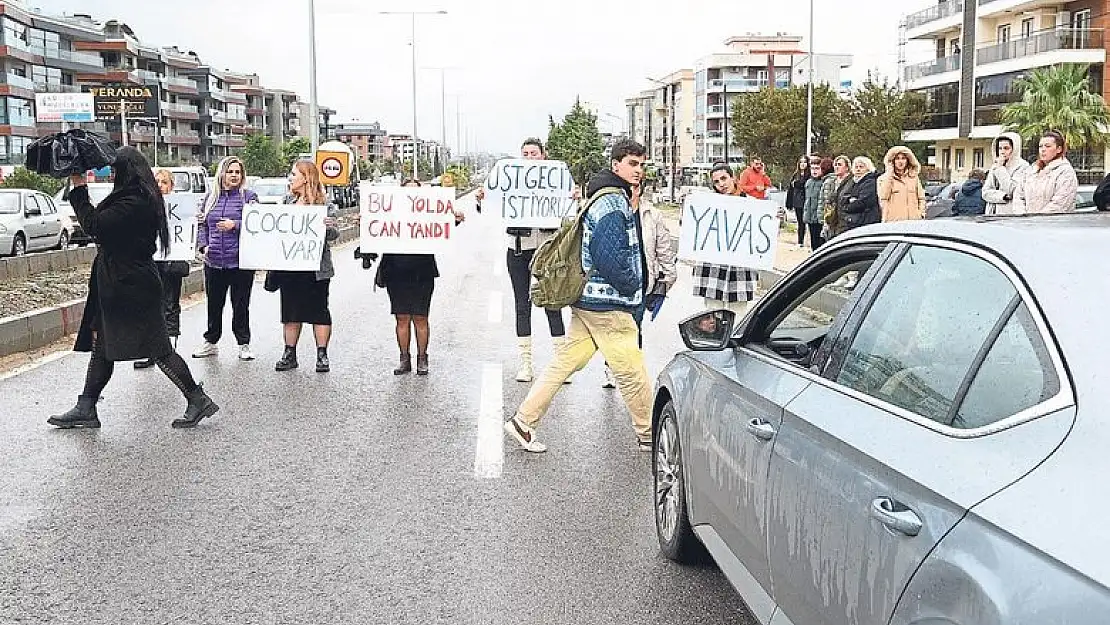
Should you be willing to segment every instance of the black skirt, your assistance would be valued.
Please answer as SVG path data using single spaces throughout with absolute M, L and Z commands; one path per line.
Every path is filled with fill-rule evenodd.
M 434 289 L 434 278 L 425 278 L 423 279 L 397 280 L 387 280 L 386 288 L 391 304 L 391 315 L 401 315 L 429 316 L 431 299 Z
M 332 319 L 329 307 L 329 299 L 330 279 L 317 280 L 314 272 L 288 272 L 282 274 L 280 294 L 281 323 L 307 323 L 317 325 L 332 325 Z

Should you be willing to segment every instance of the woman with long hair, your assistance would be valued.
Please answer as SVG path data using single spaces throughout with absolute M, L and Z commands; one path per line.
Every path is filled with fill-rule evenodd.
M 163 306 L 168 333 L 171 338 L 176 352 L 178 338 L 180 334 L 180 321 L 181 307 L 180 303 L 183 279 L 190 274 L 190 264 L 186 261 L 178 261 L 156 260 L 155 263 L 159 271 L 163 286 Z M 173 175 L 168 169 L 160 168 L 153 173 L 161 194 L 168 197 L 173 191 L 175 185 Z M 151 357 L 134 363 L 134 369 L 147 369 L 155 366 L 155 362 Z
M 307 161 L 297 161 L 289 176 L 290 193 L 285 203 L 314 206 L 328 205 L 328 216 L 325 221 L 326 232 L 320 267 L 317 271 L 274 272 L 280 290 L 281 312 L 281 321 L 284 327 L 284 354 L 274 367 L 278 371 L 288 371 L 298 367 L 297 348 L 303 325 L 307 323 L 312 324 L 317 349 L 316 372 L 321 373 L 330 371 L 330 360 L 327 352 L 332 330 L 332 318 L 329 308 L 330 281 L 335 272 L 329 243 L 340 237 L 335 220 L 335 206 L 327 200 L 316 165 Z
M 1058 213 L 1074 212 L 1078 186 L 1077 174 L 1066 156 L 1067 148 L 1065 137 L 1057 131 L 1048 131 L 1043 134 L 1038 145 L 1038 160 L 1033 164 L 1032 169 L 1013 196 L 1013 214 Z
M 796 217 L 798 240 L 798 248 L 804 247 L 806 232 L 806 225 L 804 221 L 804 214 L 806 202 L 806 186 L 810 179 L 811 164 L 809 156 L 802 156 L 795 171 L 787 184 L 787 190 L 786 205 L 788 209 L 793 209 Z
M 150 358 L 184 395 L 188 403 L 184 416 L 172 422 L 174 428 L 190 428 L 220 409 L 194 380 L 186 363 L 173 349 L 167 332 L 163 306 L 162 283 L 153 259 L 157 251 L 169 248 L 169 233 L 163 199 L 146 159 L 133 146 L 120 149 L 113 164 L 114 186 L 112 193 L 94 208 L 90 201 L 84 175 L 72 175 L 70 201 L 82 227 L 97 243 L 97 254 L 90 274 L 86 304 L 74 351 L 91 352 L 84 388 L 75 407 L 63 414 L 50 417 L 47 422 L 60 428 L 100 428 L 97 404 L 103 390 L 112 377 L 115 362 Z
M 223 313 L 229 292 L 233 311 L 232 330 L 239 346 L 239 359 L 245 361 L 255 359 L 250 347 L 251 335 L 249 309 L 255 271 L 239 269 L 239 232 L 245 205 L 259 200 L 257 195 L 246 188 L 246 172 L 242 159 L 231 155 L 220 162 L 216 176 L 217 188 L 210 191 L 203 200 L 198 237 L 198 251 L 203 255 L 205 266 L 205 286 L 207 297 L 208 326 L 204 336 L 204 344 L 193 353 L 194 359 L 218 355 L 218 344 L 223 334 Z

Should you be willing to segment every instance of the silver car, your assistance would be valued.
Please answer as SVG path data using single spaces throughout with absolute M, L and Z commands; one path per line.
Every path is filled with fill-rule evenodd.
M 21 256 L 29 252 L 51 249 L 64 249 L 68 244 L 68 232 L 63 228 L 61 216 L 52 199 L 47 195 L 37 191 L 18 189 L 0 190 L 0 255 Z
M 657 536 L 665 556 L 689 562 L 708 551 L 761 623 L 811 625 L 984 625 L 1103 624 L 1110 613 L 1110 527 L 1103 518 L 1106 475 L 1110 475 L 1110 386 L 1107 382 L 1106 271 L 1096 262 L 1110 245 L 1110 214 L 1083 214 L 906 222 L 865 227 L 836 238 L 779 281 L 735 326 L 732 312 L 714 311 L 693 317 L 679 326 L 689 351 L 677 355 L 662 373 L 657 386 L 653 464 Z M 849 272 L 859 276 L 851 291 L 836 286 Z

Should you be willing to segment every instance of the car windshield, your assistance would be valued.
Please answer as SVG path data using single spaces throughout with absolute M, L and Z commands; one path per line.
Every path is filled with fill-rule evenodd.
M 1077 192 L 1076 201 L 1076 209 L 1089 209 L 1095 207 L 1094 196 L 1094 189 L 1081 189 Z
M 186 193 L 192 191 L 191 184 L 191 178 L 188 172 L 173 172 L 174 190 L 176 192 Z
M 0 214 L 15 214 L 20 211 L 19 193 L 0 193 Z
M 288 185 L 276 183 L 258 183 L 260 184 L 255 184 L 252 190 L 259 196 L 282 196 L 286 194 L 287 186 Z

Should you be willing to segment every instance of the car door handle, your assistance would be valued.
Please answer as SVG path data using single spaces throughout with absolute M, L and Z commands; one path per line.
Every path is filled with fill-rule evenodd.
M 908 536 L 917 536 L 924 525 L 919 516 L 906 506 L 888 497 L 881 497 L 873 500 L 871 507 L 871 516 L 893 531 Z
M 753 418 L 747 422 L 746 427 L 749 433 L 762 440 L 771 440 L 774 436 L 776 432 L 772 424 L 765 420 L 758 418 Z

